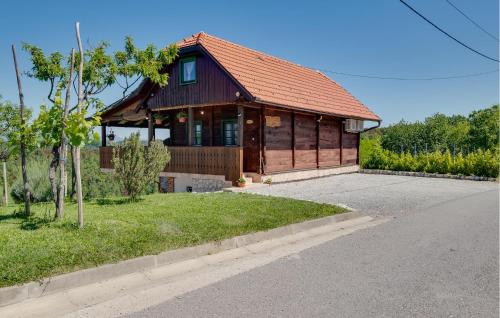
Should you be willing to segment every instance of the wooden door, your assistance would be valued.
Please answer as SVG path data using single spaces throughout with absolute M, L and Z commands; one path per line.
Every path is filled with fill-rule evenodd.
M 259 122 L 260 110 L 252 108 L 245 108 L 244 113 L 243 141 L 243 172 L 259 172 L 260 156 L 260 135 Z

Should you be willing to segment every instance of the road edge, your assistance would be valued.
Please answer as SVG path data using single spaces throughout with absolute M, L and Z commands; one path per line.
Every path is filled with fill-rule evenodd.
M 352 211 L 284 226 L 268 230 L 242 235 L 220 241 L 211 242 L 196 246 L 167 251 L 154 255 L 140 257 L 73 272 L 51 277 L 38 281 L 26 283 L 22 285 L 0 288 L 0 307 L 14 304 L 32 298 L 36 298 L 57 292 L 90 284 L 132 273 L 152 269 L 161 266 L 188 260 L 203 256 L 241 247 L 256 243 L 261 241 L 279 238 L 315 228 L 358 218 L 366 216 L 356 211 Z

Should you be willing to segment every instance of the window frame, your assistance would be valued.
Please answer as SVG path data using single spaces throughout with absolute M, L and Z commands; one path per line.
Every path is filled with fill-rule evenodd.
M 202 146 L 203 144 L 203 121 L 201 120 L 196 120 L 194 121 L 193 122 L 193 146 Z M 199 125 L 200 127 L 199 143 L 196 142 L 196 126 Z
M 238 120 L 236 119 L 225 119 L 221 120 L 221 144 L 224 146 L 229 146 L 227 147 L 234 146 L 238 146 L 238 137 L 237 135 L 239 128 L 233 129 L 234 133 L 232 137 L 234 143 L 230 144 L 226 144 L 225 127 L 225 123 L 230 123 L 234 125 L 238 125 Z
M 183 58 L 179 60 L 179 73 L 180 85 L 187 85 L 197 83 L 197 61 L 196 57 L 192 56 L 194 57 L 189 57 Z M 184 80 L 184 64 L 188 62 L 193 62 L 195 63 L 194 68 L 194 73 L 195 79 L 190 81 L 188 81 Z

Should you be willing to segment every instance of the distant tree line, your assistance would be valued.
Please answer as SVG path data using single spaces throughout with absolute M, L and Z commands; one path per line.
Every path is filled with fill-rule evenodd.
M 439 113 L 432 116 L 428 117 L 423 121 L 418 121 L 411 123 L 404 120 L 390 126 L 377 129 L 366 134 L 363 138 L 374 139 L 379 139 L 382 148 L 393 152 L 400 153 L 409 152 L 413 154 L 424 152 L 433 152 L 438 151 L 443 152 L 448 150 L 454 155 L 461 153 L 465 154 L 479 150 L 498 150 L 499 138 L 499 105 L 494 105 L 489 108 L 473 111 L 468 116 L 456 115 L 449 116 Z
M 410 123 L 403 120 L 396 124 L 373 130 L 363 134 L 360 147 L 360 159 L 362 168 L 404 171 L 414 171 L 447 174 L 498 177 L 499 171 L 499 106 L 495 105 L 489 108 L 473 111 L 467 116 L 456 115 L 448 116 L 439 113 L 426 118 L 423 122 Z

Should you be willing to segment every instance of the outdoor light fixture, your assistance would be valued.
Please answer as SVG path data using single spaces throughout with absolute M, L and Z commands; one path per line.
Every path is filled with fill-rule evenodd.
M 240 93 L 238 90 L 235 94 L 235 95 L 238 99 L 240 97 Z
M 107 136 L 109 140 L 110 141 L 114 141 L 115 137 L 115 134 L 112 129 L 111 129 L 108 135 Z
M 200 112 L 201 115 L 204 115 L 204 111 L 202 109 Z

